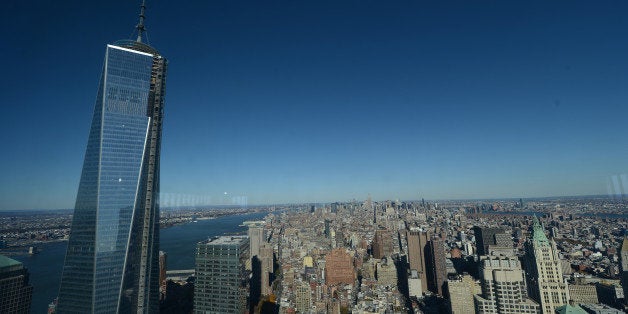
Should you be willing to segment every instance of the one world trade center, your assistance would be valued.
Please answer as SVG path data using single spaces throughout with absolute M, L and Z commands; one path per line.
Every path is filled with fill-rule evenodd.
M 107 46 L 76 200 L 69 241 L 63 269 L 56 313 L 158 313 L 159 241 L 159 177 L 160 151 L 167 61 L 156 49 L 143 42 L 144 24 L 144 4 L 142 4 L 137 40 L 121 40 Z

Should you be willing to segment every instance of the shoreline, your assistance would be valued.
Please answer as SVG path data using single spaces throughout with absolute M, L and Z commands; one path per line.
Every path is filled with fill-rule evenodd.
M 212 213 L 206 216 L 196 217 L 188 216 L 179 218 L 175 221 L 170 223 L 166 222 L 164 223 L 160 222 L 160 231 L 172 227 L 179 226 L 193 223 L 197 221 L 203 221 L 212 220 L 225 217 L 262 213 L 272 213 L 273 211 L 262 211 L 222 212 L 224 213 Z M 7 244 L 4 248 L 0 248 L 0 254 L 8 256 L 33 255 L 38 254 L 38 252 L 31 254 L 28 251 L 30 247 L 36 247 L 39 245 L 60 242 L 65 242 L 69 240 L 69 236 L 62 238 L 57 238 L 49 240 L 34 240 L 31 242 L 21 243 L 18 245 Z

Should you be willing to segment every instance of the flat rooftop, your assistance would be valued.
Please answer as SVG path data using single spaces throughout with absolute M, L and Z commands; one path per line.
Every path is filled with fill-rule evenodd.
M 0 255 L 0 269 L 1 269 L 18 266 L 22 266 L 22 263 L 13 259 L 7 257 L 3 255 Z
M 233 245 L 240 244 L 248 239 L 248 237 L 246 236 L 222 236 L 214 238 L 205 241 L 199 242 L 204 244 L 223 245 L 229 245 L 229 244 Z

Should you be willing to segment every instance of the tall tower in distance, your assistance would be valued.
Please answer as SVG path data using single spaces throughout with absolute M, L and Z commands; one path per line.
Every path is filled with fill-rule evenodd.
M 57 309 L 59 313 L 154 313 L 159 311 L 159 172 L 162 123 L 167 62 L 156 49 L 142 42 L 145 6 L 142 2 L 136 40 L 121 40 L 106 46 L 106 52 L 76 200 L 68 247 L 63 268 Z
M 558 258 L 556 245 L 554 241 L 548 239 L 536 215 L 533 220 L 533 227 L 532 238 L 525 243 L 525 263 L 527 284 L 530 297 L 541 305 L 541 312 L 544 314 L 553 314 L 556 308 L 569 303 L 567 286 L 563 281 L 561 266 Z

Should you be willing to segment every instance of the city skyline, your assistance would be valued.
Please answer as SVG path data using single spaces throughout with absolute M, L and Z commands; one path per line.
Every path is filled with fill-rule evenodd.
M 168 107 L 161 173 L 163 194 L 200 196 L 222 201 L 226 194 L 246 198 L 249 204 L 320 202 L 365 198 L 368 192 L 376 199 L 476 199 L 613 194 L 626 194 L 628 182 L 624 136 L 628 131 L 623 118 L 628 111 L 625 74 L 628 69 L 628 22 L 622 18 L 628 4 L 607 2 L 593 7 L 583 2 L 541 3 L 498 3 L 482 6 L 459 2 L 442 4 L 428 3 L 326 2 L 301 4 L 240 2 L 172 4 L 149 1 L 148 39 L 178 65 L 169 76 Z M 8 152 L 0 156 L 0 209 L 71 208 L 77 192 L 89 121 L 102 64 L 102 44 L 127 36 L 136 21 L 136 2 L 86 3 L 71 1 L 62 3 L 4 3 L 1 12 L 8 64 L 2 83 L 7 89 L 1 98 L 0 131 Z M 70 48 L 59 43 L 81 41 Z

